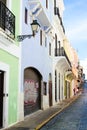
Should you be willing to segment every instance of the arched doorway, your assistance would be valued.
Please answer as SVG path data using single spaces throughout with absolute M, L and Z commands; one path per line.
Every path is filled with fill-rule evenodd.
M 24 71 L 24 116 L 25 116 L 36 111 L 41 108 L 41 81 L 42 77 L 38 70 L 32 67 L 28 67 L 30 68 L 26 68 Z

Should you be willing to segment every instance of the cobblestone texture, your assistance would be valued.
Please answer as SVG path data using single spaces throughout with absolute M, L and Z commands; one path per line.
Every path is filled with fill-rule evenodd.
M 87 84 L 84 84 L 84 90 L 81 96 L 72 104 L 62 112 L 55 117 L 50 121 L 42 128 L 39 130 L 87 130 Z
M 40 110 L 36 112 L 29 115 L 29 116 L 25 117 L 24 121 L 22 121 L 14 125 L 12 127 L 7 128 L 3 130 L 37 130 L 40 129 L 43 124 L 46 124 L 46 122 L 48 122 L 48 120 L 55 116 L 57 113 L 59 113 L 60 111 L 64 111 L 64 109 L 69 105 L 72 104 L 73 101 L 75 101 L 79 97 L 79 95 L 81 95 L 81 92 L 77 95 L 69 99 L 66 99 L 66 100 L 62 101 L 54 106 L 51 107 L 45 110 Z M 52 128 L 53 130 L 61 130 L 61 129 L 56 129 L 56 125 L 55 125 L 55 122 L 58 120 L 57 118 L 59 118 L 59 121 L 57 122 L 58 125 L 61 125 L 61 123 L 58 123 L 58 122 L 62 122 L 64 124 L 64 122 L 61 121 L 63 120 L 63 117 L 62 116 L 64 116 L 62 115 L 63 113 L 67 113 L 67 111 L 66 112 L 62 112 L 61 114 L 59 114 L 59 117 L 56 116 L 54 120 L 52 120 L 52 122 L 50 123 L 50 126 L 52 126 Z M 67 124 L 66 125 L 68 127 L 68 124 L 69 122 L 68 119 L 66 118 L 66 122 Z M 46 130 L 46 129 L 50 129 L 49 125 L 45 127 L 48 127 L 48 128 L 45 128 L 45 129 L 43 128 L 44 130 Z M 73 130 L 76 130 L 74 129 L 75 128 L 75 124 L 73 124 Z M 63 129 L 66 130 L 67 130 L 62 127 L 62 130 L 63 130 Z M 84 101 L 86 105 L 86 101 Z M 72 112 L 72 109 L 70 110 Z M 61 117 L 60 119 L 59 117 Z M 77 124 L 77 123 L 75 122 Z M 55 129 L 54 128 L 55 127 Z M 81 100 L 81 99 L 80 99 Z M 72 107 L 71 107 L 72 108 Z M 70 116 L 69 116 L 70 117 Z M 72 118 L 72 117 L 71 117 Z M 70 122 L 71 123 L 71 122 Z M 53 125 L 54 125 L 54 126 Z M 59 126 L 58 126 L 59 127 Z M 82 127 L 82 126 L 81 126 Z M 68 130 L 68 129 L 67 129 Z M 70 130 L 70 129 L 69 129 Z M 81 129 L 82 130 L 82 129 Z M 85 129 L 84 130 L 85 130 Z

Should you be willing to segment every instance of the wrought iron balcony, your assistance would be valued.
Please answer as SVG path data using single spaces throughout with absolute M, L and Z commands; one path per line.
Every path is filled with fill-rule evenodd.
M 59 8 L 58 7 L 54 7 L 54 14 L 57 15 L 60 21 L 60 26 L 61 24 L 64 34 L 65 32 L 65 30 L 63 24 L 62 19 L 59 12 Z
M 54 14 L 59 16 L 59 8 L 58 7 L 54 7 Z
M 65 57 L 67 60 L 71 68 L 71 63 L 63 47 L 59 48 L 55 48 L 55 56 L 65 56 Z
M 9 36 L 14 39 L 15 37 L 15 17 L 13 13 L 7 8 L 5 4 L 2 3 L 4 2 L 0 1 L 0 26 L 3 30 L 7 31 L 8 36 Z

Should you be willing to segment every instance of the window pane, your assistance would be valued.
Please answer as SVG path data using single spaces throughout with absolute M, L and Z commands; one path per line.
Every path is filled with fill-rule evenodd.
M 27 18 L 28 12 L 26 8 L 25 9 L 25 22 L 27 25 Z

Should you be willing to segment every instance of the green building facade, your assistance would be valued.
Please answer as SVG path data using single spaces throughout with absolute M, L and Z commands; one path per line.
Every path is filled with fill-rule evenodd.
M 20 85 L 20 81 L 19 83 L 20 77 L 19 67 L 20 63 L 20 48 L 19 44 L 16 39 L 16 37 L 19 31 L 19 26 L 20 6 L 20 0 L 1 0 L 0 3 L 0 109 L 0 128 L 5 128 L 14 124 L 17 122 L 18 122 L 18 107 L 19 105 L 18 100 L 18 96 Z

